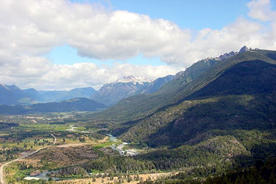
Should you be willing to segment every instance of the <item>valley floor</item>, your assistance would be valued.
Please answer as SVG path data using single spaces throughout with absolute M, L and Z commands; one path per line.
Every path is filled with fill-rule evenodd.
M 106 136 L 98 134 L 94 134 L 94 129 L 88 130 L 81 126 L 73 124 L 74 120 L 68 120 L 68 114 L 64 115 L 64 119 L 59 117 L 63 115 L 58 114 L 57 116 L 53 115 L 16 116 L 0 117 L 7 122 L 5 129 L 0 129 L 0 139 L 2 140 L 0 144 L 0 161 L 1 165 L 0 170 L 0 180 L 1 184 L 14 183 L 34 183 L 47 182 L 47 180 L 58 179 L 63 181 L 55 181 L 58 183 L 82 183 L 92 181 L 95 175 L 95 183 L 107 182 L 109 177 L 99 177 L 100 171 L 95 170 L 90 174 L 77 165 L 82 165 L 96 158 L 103 153 L 110 156 L 119 156 L 124 157 L 129 153 L 127 144 L 110 135 Z M 129 175 L 127 180 L 133 180 L 130 182 L 135 183 L 134 178 L 138 181 L 143 180 L 147 177 L 156 178 L 165 175 L 169 173 L 160 173 L 156 174 L 152 174 L 143 174 L 136 178 L 136 175 Z M 56 177 L 54 175 L 61 175 L 62 172 L 66 172 L 66 177 L 62 178 Z M 121 180 L 119 176 L 114 176 L 112 181 Z M 56 172 L 65 168 L 69 167 L 69 171 Z M 64 120 L 65 118 L 68 122 L 57 124 L 56 123 Z M 9 121 L 15 121 L 19 124 L 10 124 Z M 89 177 L 92 179 L 79 179 Z M 137 154 L 133 148 L 133 153 Z M 70 170 L 73 167 L 73 171 Z
M 72 116 L 57 114 L 46 115 L 28 116 L 0 117 L 7 124 L 1 125 L 5 128 L 0 129 L 0 163 L 2 163 L 0 170 L 0 180 L 2 184 L 12 183 L 17 184 L 29 183 L 33 184 L 48 183 L 73 184 L 82 183 L 86 184 L 109 183 L 148 183 L 165 181 L 191 180 L 198 179 L 202 182 L 209 176 L 219 176 L 229 170 L 238 168 L 242 163 L 245 168 L 251 165 L 253 158 L 264 159 L 274 155 L 276 149 L 275 130 L 264 131 L 256 130 L 226 130 L 228 131 L 217 130 L 209 131 L 205 138 L 173 148 L 165 147 L 150 148 L 134 144 L 129 144 L 111 135 L 107 135 L 106 127 L 102 127 L 97 124 L 87 127 L 84 122 L 77 119 Z M 132 155 L 128 153 L 136 153 Z

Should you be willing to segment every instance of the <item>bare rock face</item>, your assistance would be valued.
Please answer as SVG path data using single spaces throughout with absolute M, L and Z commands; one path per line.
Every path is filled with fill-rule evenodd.
M 243 53 L 249 51 L 249 48 L 247 46 L 243 46 L 240 50 L 239 53 Z
M 91 99 L 95 100 L 108 106 L 115 104 L 122 99 L 127 98 L 134 95 L 145 94 L 150 94 L 155 92 L 159 90 L 162 86 L 174 78 L 170 75 L 167 76 L 163 77 L 150 82 L 137 78 L 133 76 L 127 76 L 113 83 L 106 84 L 101 87 L 98 91 L 91 96 Z

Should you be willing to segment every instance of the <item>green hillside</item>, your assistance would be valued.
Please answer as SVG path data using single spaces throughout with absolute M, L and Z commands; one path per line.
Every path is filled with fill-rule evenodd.
M 238 63 L 246 61 L 259 60 L 275 64 L 275 60 L 276 51 L 253 50 L 243 53 L 238 54 L 234 56 L 224 60 L 209 59 L 200 61 L 194 64 L 183 72 L 176 75 L 174 79 L 163 86 L 160 90 L 153 94 L 147 95 L 139 95 L 130 97 L 126 99 L 122 100 L 117 104 L 106 110 L 91 117 L 93 119 L 106 121 L 110 121 L 125 122 L 137 120 L 144 118 L 161 109 L 171 105 L 177 104 L 184 100 L 184 98 L 190 95 L 194 92 L 200 89 L 209 83 L 230 67 Z
M 166 183 L 196 183 L 195 179 L 202 183 L 209 176 L 220 176 L 232 169 L 236 171 L 240 168 L 249 168 L 258 160 L 263 160 L 276 155 L 276 55 L 275 51 L 252 50 L 236 55 L 224 60 L 209 59 L 200 61 L 181 73 L 155 93 L 151 95 L 135 96 L 124 100 L 94 117 L 99 123 L 103 120 L 110 123 L 111 132 L 124 141 L 129 142 L 134 146 L 143 147 L 149 151 L 135 157 L 111 162 L 109 158 L 103 158 L 100 163 L 105 170 L 119 167 L 130 171 L 143 170 L 179 171 L 184 173 L 166 179 Z M 95 164 L 91 162 L 90 167 Z
M 161 110 L 146 118 L 139 121 L 120 137 L 126 140 L 145 142 L 151 145 L 178 145 L 195 138 L 208 131 L 214 129 L 244 129 L 248 130 L 253 129 L 268 129 L 275 128 L 276 112 L 276 99 L 275 95 L 276 87 L 276 66 L 265 62 L 257 61 L 247 61 L 235 65 L 221 74 L 221 75 L 206 86 L 187 97 L 180 103 Z
M 165 179 L 161 179 L 154 182 L 152 181 L 146 181 L 141 183 L 146 184 L 274 184 L 276 181 L 276 159 L 274 158 L 270 158 L 265 161 L 258 161 L 253 165 L 250 167 L 236 170 L 232 170 L 225 173 L 220 176 L 208 177 L 206 180 L 202 181 L 199 179 L 192 179 L 190 173 L 181 172 L 175 175 L 176 176 L 169 177 Z M 207 176 L 203 169 L 197 169 L 195 172 L 202 176 L 204 175 Z

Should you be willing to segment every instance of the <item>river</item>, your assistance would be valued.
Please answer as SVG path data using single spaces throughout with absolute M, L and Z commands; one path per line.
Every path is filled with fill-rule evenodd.
M 134 156 L 138 154 L 137 150 L 133 149 L 124 149 L 125 146 L 129 144 L 130 143 L 124 142 L 120 143 L 122 144 L 117 145 L 116 142 L 120 141 L 114 136 L 110 134 L 106 134 L 109 136 L 110 141 L 114 142 L 115 143 L 111 145 L 111 148 L 116 151 L 118 151 L 121 156 Z

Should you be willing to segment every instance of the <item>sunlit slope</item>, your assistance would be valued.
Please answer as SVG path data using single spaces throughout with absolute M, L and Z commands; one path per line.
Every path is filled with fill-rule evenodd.
M 182 91 L 187 94 L 182 96 L 179 92 L 176 96 L 183 97 L 178 103 L 166 107 L 157 111 L 151 115 L 139 121 L 133 126 L 128 129 L 121 137 L 126 140 L 140 142 L 145 142 L 151 145 L 179 145 L 191 140 L 199 138 L 209 131 L 217 129 L 223 130 L 244 129 L 260 129 L 262 130 L 275 128 L 276 116 L 276 66 L 274 61 L 267 61 L 254 59 L 241 62 L 237 62 L 215 76 L 209 83 L 199 80 L 191 82 L 188 86 L 193 86 L 192 82 L 197 84 L 195 88 L 200 88 L 193 93 L 186 92 L 191 88 Z
M 95 115 L 94 114 L 92 118 L 99 120 L 109 120 L 121 122 L 125 122 L 137 120 L 142 119 L 161 109 L 167 108 L 168 106 L 173 105 L 180 103 L 187 97 L 192 94 L 196 91 L 202 88 L 211 82 L 219 76 L 226 70 L 232 66 L 238 63 L 246 61 L 251 61 L 258 60 L 263 61 L 269 63 L 275 64 L 276 52 L 274 51 L 254 50 L 252 51 L 245 52 L 224 60 L 220 60 L 210 59 L 200 61 L 187 68 L 185 72 L 182 72 L 175 76 L 175 78 L 162 87 L 160 90 L 153 94 L 147 95 L 139 95 L 128 98 L 121 101 L 115 105 L 102 112 Z

